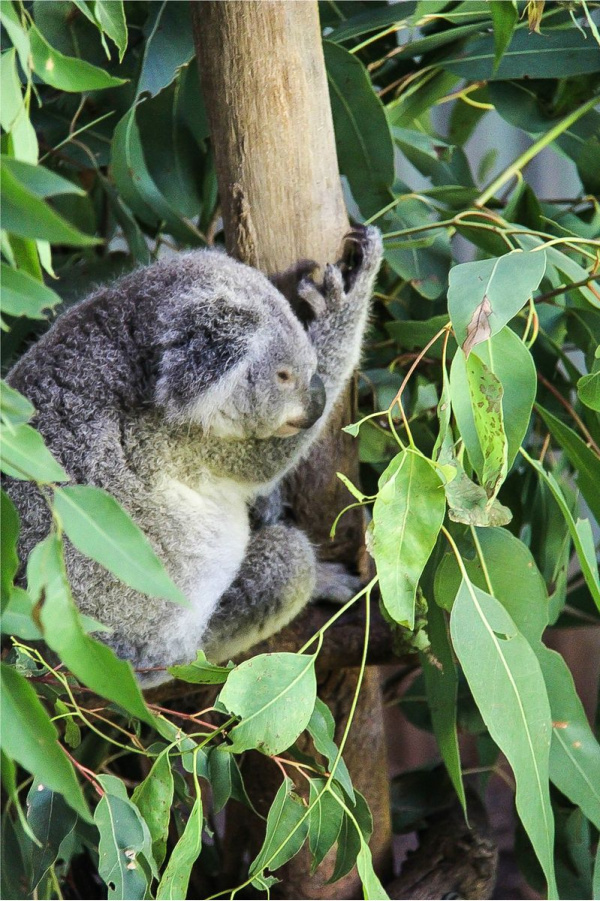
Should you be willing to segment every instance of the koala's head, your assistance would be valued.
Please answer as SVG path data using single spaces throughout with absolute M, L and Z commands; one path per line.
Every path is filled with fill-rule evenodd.
M 225 439 L 288 437 L 310 427 L 320 418 L 325 406 L 325 389 L 317 372 L 316 353 L 302 325 L 293 313 L 287 301 L 262 274 L 219 253 L 205 252 L 185 259 L 194 263 L 189 290 L 163 303 L 160 313 L 159 359 L 156 398 L 166 417 L 173 422 L 198 424 L 208 432 Z

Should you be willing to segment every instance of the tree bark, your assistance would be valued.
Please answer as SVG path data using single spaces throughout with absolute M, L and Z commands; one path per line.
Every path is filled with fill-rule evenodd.
M 314 260 L 320 265 L 337 259 L 348 224 L 340 185 L 317 7 L 315 0 L 227 0 L 193 1 L 194 30 L 203 90 L 210 125 L 228 253 L 272 275 L 283 272 L 303 260 Z M 353 500 L 335 475 L 340 470 L 356 482 L 358 470 L 355 441 L 339 430 L 350 419 L 352 406 L 349 392 L 315 451 L 290 480 L 289 489 L 297 520 L 319 547 L 322 558 L 356 564 L 365 558 L 362 549 L 363 522 L 359 510 L 343 516 L 334 541 L 329 541 L 329 529 L 337 513 Z M 388 782 L 378 670 L 367 670 L 345 756 L 356 787 L 366 795 L 374 815 L 373 858 L 382 878 L 391 864 L 391 831 L 388 798 Z M 324 886 L 329 861 L 315 877 L 309 877 L 310 858 L 306 849 L 277 874 L 284 877 L 273 896 L 292 898 L 362 898 L 355 871 L 335 886 Z M 237 807 L 224 844 L 234 857 L 227 876 L 236 879 L 235 864 L 252 857 L 262 841 L 255 816 Z M 341 669 L 321 677 L 321 696 L 342 728 L 358 676 L 356 669 Z M 281 779 L 276 767 L 257 754 L 250 754 L 245 774 L 250 792 L 258 793 L 267 809 Z

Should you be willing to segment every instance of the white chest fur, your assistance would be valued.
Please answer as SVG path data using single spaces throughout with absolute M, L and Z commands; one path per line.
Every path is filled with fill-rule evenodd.
M 204 629 L 221 596 L 234 579 L 244 558 L 249 537 L 247 498 L 240 486 L 231 481 L 211 479 L 201 483 L 194 489 L 170 477 L 161 490 L 161 500 L 170 523 L 168 541 L 171 560 L 175 563 L 176 580 L 192 604 L 191 616 L 195 629 Z

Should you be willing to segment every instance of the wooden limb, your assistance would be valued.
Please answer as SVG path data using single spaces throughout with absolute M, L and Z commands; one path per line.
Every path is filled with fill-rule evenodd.
M 271 276 L 286 271 L 302 260 L 314 260 L 320 265 L 337 260 L 348 225 L 340 184 L 316 0 L 227 0 L 201 0 L 193 3 L 194 34 L 214 153 L 228 252 Z M 356 442 L 339 430 L 353 415 L 350 395 L 340 405 L 314 452 L 289 481 L 288 492 L 298 523 L 318 546 L 320 557 L 360 566 L 365 560 L 362 549 L 363 521 L 359 510 L 350 511 L 342 520 L 334 541 L 329 541 L 329 529 L 335 517 L 352 499 L 335 475 L 338 470 L 357 482 L 358 468 Z M 366 672 L 345 757 L 357 786 L 367 797 L 374 814 L 374 859 L 381 865 L 391 860 L 391 823 L 387 799 L 388 779 L 377 672 L 373 667 Z M 350 657 L 355 664 L 360 630 L 341 624 L 326 640 L 330 676 L 321 672 L 321 697 L 343 722 L 356 684 L 357 670 L 347 668 Z M 354 897 L 359 890 L 356 872 L 340 885 L 318 888 L 308 875 L 311 865 L 306 848 L 278 874 L 284 881 L 274 888 L 272 897 Z M 281 773 L 260 758 L 254 766 L 248 754 L 246 784 L 270 803 L 281 781 Z M 226 836 L 225 844 L 247 861 L 252 840 L 260 837 L 255 818 L 246 819 L 247 846 Z M 295 624 L 269 642 L 269 649 L 296 648 L 302 626 Z M 236 812 L 229 826 L 239 832 L 241 812 Z M 309 619 L 318 615 L 314 608 L 304 615 Z M 369 767 L 363 764 L 368 747 Z

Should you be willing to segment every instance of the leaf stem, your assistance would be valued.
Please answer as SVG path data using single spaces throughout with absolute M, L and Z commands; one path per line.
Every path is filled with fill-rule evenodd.
M 589 447 L 594 450 L 600 457 L 600 448 L 596 443 L 593 437 L 587 428 L 584 423 L 568 400 L 562 396 L 556 387 L 538 371 L 537 376 L 538 380 L 544 385 L 567 411 L 578 427 L 584 436 Z
M 522 153 L 491 182 L 474 202 L 475 207 L 482 207 L 512 178 L 518 173 L 542 150 L 550 144 L 597 104 L 598 98 L 594 96 L 581 106 L 567 115 Z

